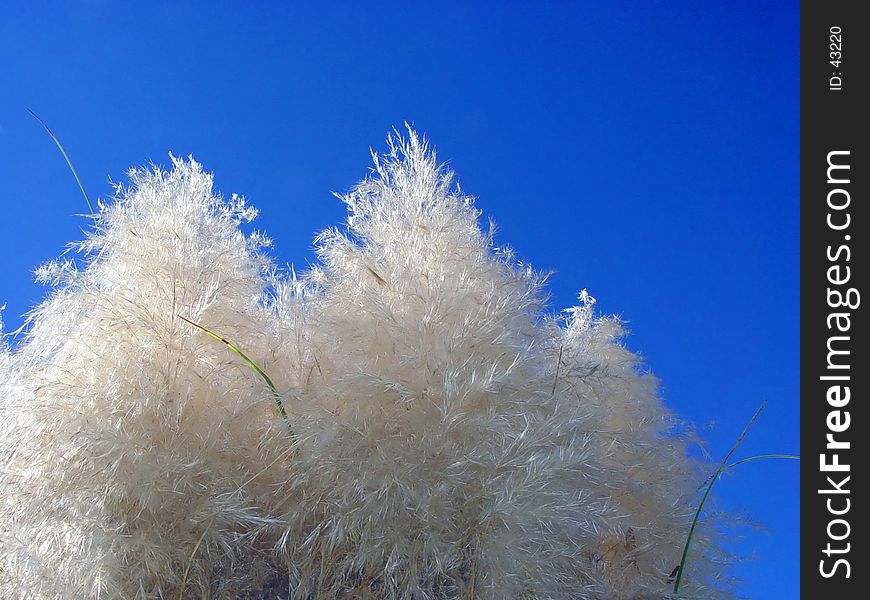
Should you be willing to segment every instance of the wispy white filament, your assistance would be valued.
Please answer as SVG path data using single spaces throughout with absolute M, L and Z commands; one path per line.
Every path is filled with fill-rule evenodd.
M 348 206 L 347 228 L 325 231 L 316 238 L 319 263 L 301 276 L 277 273 L 262 252 L 263 237 L 244 237 L 237 225 L 256 216 L 240 197 L 223 200 L 213 194 L 211 177 L 193 160 L 173 159 L 173 169 L 131 170 L 131 185 L 101 209 L 95 230 L 81 246 L 83 264 L 53 263 L 38 273 L 56 288 L 33 313 L 25 341 L 0 353 L 0 596 L 7 598 L 174 598 L 188 568 L 186 597 L 399 598 L 666 598 L 693 511 L 699 472 L 686 453 L 687 440 L 657 397 L 655 378 L 642 372 L 637 358 L 618 342 L 624 332 L 617 320 L 598 317 L 586 292 L 563 320 L 547 313 L 544 276 L 497 250 L 478 224 L 479 213 L 420 138 L 411 131 L 406 139 L 391 135 L 388 154 L 375 157 L 375 173 L 341 198 Z M 695 537 L 691 569 L 682 588 L 688 598 L 728 597 L 716 589 L 717 555 L 709 527 Z M 273 378 L 296 434 L 290 437 L 262 380 L 225 346 L 178 318 L 180 314 L 230 339 Z

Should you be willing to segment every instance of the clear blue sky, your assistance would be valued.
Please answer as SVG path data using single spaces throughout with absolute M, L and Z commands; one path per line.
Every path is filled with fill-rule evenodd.
M 61 137 L 91 196 L 107 196 L 131 164 L 167 163 L 167 153 L 192 154 L 215 174 L 220 191 L 242 193 L 262 211 L 258 225 L 274 238 L 278 262 L 308 263 L 313 233 L 344 219 L 344 208 L 330 193 L 345 190 L 368 172 L 370 146 L 380 149 L 388 129 L 407 120 L 430 138 L 485 213 L 500 225 L 499 238 L 538 268 L 553 268 L 553 309 L 571 306 L 584 286 L 599 300 L 598 308 L 626 319 L 632 332 L 627 344 L 643 354 L 661 381 L 668 406 L 703 429 L 713 456 L 723 457 L 762 399 L 770 403 L 737 455 L 798 451 L 799 79 L 798 2 L 565 2 L 441 3 L 428 9 L 401 3 L 318 3 L 318 7 L 279 8 L 277 2 L 81 2 L 4 2 L 0 8 L 0 168 L 2 215 L 0 298 L 8 331 L 45 293 L 31 281 L 31 270 L 82 236 L 84 203 L 58 151 L 24 107 L 35 109 Z M 748 463 L 717 484 L 723 506 L 762 523 L 765 531 L 748 531 L 736 550 L 755 559 L 734 568 L 746 598 L 798 598 L 798 463 L 790 461 Z

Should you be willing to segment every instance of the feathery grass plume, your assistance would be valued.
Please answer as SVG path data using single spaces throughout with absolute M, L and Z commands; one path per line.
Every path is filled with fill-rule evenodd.
M 480 230 L 472 199 L 460 193 L 425 143 L 411 130 L 407 139 L 391 135 L 389 154 L 375 157 L 375 173 L 342 198 L 349 208 L 348 231 L 329 230 L 317 237 L 318 264 L 287 288 L 279 300 L 285 355 L 297 355 L 299 405 L 293 427 L 301 432 L 300 475 L 286 487 L 282 518 L 288 525 L 279 547 L 291 568 L 294 597 L 453 598 L 663 598 L 692 518 L 698 471 L 686 454 L 686 444 L 656 396 L 656 379 L 640 374 L 638 359 L 617 343 L 623 332 L 616 320 L 595 318 L 588 294 L 563 327 L 545 313 L 544 276 L 516 263 L 509 254 L 496 252 L 491 238 Z M 699 565 L 682 590 L 688 595 L 716 598 L 720 592 L 705 587 L 712 577 L 711 548 L 705 532 L 698 532 Z
M 261 528 L 269 517 L 244 483 L 263 471 L 261 460 L 277 460 L 286 451 L 286 430 L 271 406 L 273 398 L 245 365 L 238 365 L 223 347 L 177 319 L 179 311 L 216 325 L 246 346 L 267 353 L 269 320 L 261 301 L 268 262 L 236 226 L 255 215 L 238 197 L 224 202 L 212 194 L 212 180 L 196 163 L 173 158 L 173 170 L 131 170 L 131 189 L 119 189 L 116 201 L 100 209 L 94 233 L 78 247 L 84 255 L 84 269 L 45 269 L 42 275 L 55 277 L 58 286 L 32 314 L 28 336 L 10 356 L 2 386 L 3 421 L 0 428 L 0 592 L 3 598 L 169 598 L 180 582 L 195 545 L 209 527 L 187 576 L 188 592 L 196 596 L 222 589 L 229 597 L 259 585 L 267 573 L 237 572 L 240 556 L 256 554 L 244 538 L 254 524 Z M 248 565 L 266 563 L 247 557 Z
M 548 277 L 518 262 L 480 229 L 473 200 L 461 192 L 425 142 L 410 130 L 407 137 L 391 135 L 386 155 L 374 154 L 375 172 L 342 197 L 349 210 L 347 230 L 331 229 L 316 237 L 318 262 L 303 275 L 270 275 L 268 262 L 236 228 L 248 211 L 238 199 L 222 203 L 211 193 L 211 180 L 195 163 L 175 160 L 173 171 L 133 171 L 133 187 L 101 211 L 95 234 L 81 246 L 89 258 L 84 269 L 50 267 L 41 276 L 59 281 L 58 289 L 34 312 L 27 340 L 3 359 L 0 486 L 11 491 L 0 499 L 0 595 L 7 597 L 64 598 L 250 597 L 317 598 L 564 598 L 634 600 L 671 597 L 668 577 L 679 558 L 692 519 L 701 471 L 687 453 L 690 437 L 661 405 L 655 380 L 619 341 L 625 333 L 617 320 L 597 317 L 587 293 L 563 321 L 548 313 L 544 286 Z M 692 570 L 680 587 L 685 598 L 729 598 L 716 580 L 719 560 L 711 525 L 703 519 L 694 532 Z M 295 433 L 290 440 L 262 380 L 223 345 L 181 322 L 180 313 L 227 336 L 273 381 Z

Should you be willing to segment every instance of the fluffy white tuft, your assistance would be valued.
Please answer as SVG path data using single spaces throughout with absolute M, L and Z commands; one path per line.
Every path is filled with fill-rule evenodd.
M 101 210 L 94 233 L 81 246 L 83 265 L 52 263 L 38 274 L 58 287 L 32 314 L 26 340 L 0 355 L 0 594 L 9 598 L 176 598 L 184 583 L 186 597 L 383 598 L 561 598 L 634 599 L 666 597 L 694 511 L 699 472 L 686 453 L 687 438 L 657 397 L 657 382 L 619 342 L 624 332 L 617 320 L 597 317 L 586 291 L 564 320 L 548 315 L 544 287 L 547 277 L 519 264 L 478 227 L 479 213 L 412 130 L 406 139 L 391 135 L 387 155 L 375 155 L 375 173 L 341 198 L 349 209 L 347 230 L 328 230 L 315 238 L 319 263 L 304 275 L 276 275 L 260 249 L 268 240 L 240 233 L 239 223 L 256 215 L 239 197 L 221 201 L 198 163 L 173 158 L 173 170 L 132 170 L 131 185 Z M 696 535 L 684 591 L 688 597 L 728 597 L 713 584 L 718 557 L 707 527 Z M 289 418 L 283 423 L 268 386 L 229 348 L 182 321 L 179 314 L 224 335 L 272 377 Z

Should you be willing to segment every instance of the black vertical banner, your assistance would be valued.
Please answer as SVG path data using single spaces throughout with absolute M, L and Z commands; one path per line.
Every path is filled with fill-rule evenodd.
M 870 345 L 866 316 L 870 295 L 865 285 L 869 266 L 866 250 L 870 227 L 868 211 L 868 127 L 870 104 L 866 85 L 870 67 L 866 50 L 870 29 L 870 21 L 858 17 L 859 2 L 802 2 L 801 8 L 801 458 L 801 588 L 803 597 L 841 599 L 866 598 L 870 591 L 870 564 L 866 563 L 869 537 L 865 527 L 869 481 L 866 465 L 870 454 L 870 430 L 865 406 L 870 400 L 870 358 L 862 350 Z

